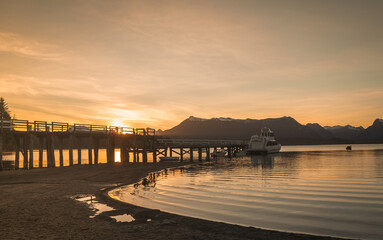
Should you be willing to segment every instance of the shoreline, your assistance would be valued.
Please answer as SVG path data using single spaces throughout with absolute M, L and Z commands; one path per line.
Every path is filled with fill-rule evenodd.
M 169 163 L 147 164 L 140 163 L 123 165 L 119 164 L 109 165 L 78 166 L 49 169 L 45 168 L 41 169 L 9 171 L 0 171 L 0 239 L 138 239 L 256 239 L 340 239 L 335 237 L 320 236 L 276 231 L 230 224 L 183 216 L 145 208 L 122 202 L 108 196 L 109 191 L 124 185 L 134 184 L 154 172 L 161 171 L 168 168 L 177 168 L 183 166 L 190 165 L 190 163 Z M 94 213 L 86 204 L 77 201 L 72 198 L 79 194 L 96 196 L 96 200 L 115 209 L 109 212 L 104 212 L 90 219 Z M 132 222 L 118 222 L 108 216 L 130 214 L 136 219 Z M 152 219 L 148 223 L 147 219 Z

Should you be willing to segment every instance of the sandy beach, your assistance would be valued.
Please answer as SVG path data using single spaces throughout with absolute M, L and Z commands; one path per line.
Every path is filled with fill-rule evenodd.
M 7 171 L 0 172 L 0 239 L 335 239 L 330 237 L 324 237 L 265 230 L 209 221 L 165 213 L 158 210 L 151 210 L 120 202 L 107 197 L 107 190 L 120 185 L 133 183 L 138 181 L 149 173 L 163 169 L 183 165 L 179 163 L 141 164 L 118 165 L 79 166 L 49 169 L 42 169 Z M 93 194 L 98 201 L 114 208 L 113 212 L 105 212 L 93 218 L 88 217 L 94 214 L 92 210 L 84 203 L 74 200 L 73 196 L 86 195 Z M 108 216 L 118 214 L 130 214 L 136 219 L 132 222 L 117 222 Z M 147 219 L 152 219 L 148 223 Z

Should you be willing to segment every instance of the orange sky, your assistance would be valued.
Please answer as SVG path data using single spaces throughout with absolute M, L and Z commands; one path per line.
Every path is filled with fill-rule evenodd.
M 169 1 L 152 0 L 142 1 L 95 1 L 1 0 L 0 5 L 0 95 L 5 98 L 16 118 L 23 119 L 123 125 L 139 127 L 170 128 L 189 116 L 204 117 L 261 118 L 291 116 L 301 123 L 316 122 L 322 125 L 340 125 L 369 126 L 377 118 L 383 118 L 383 27 L 383 1 L 255 1 L 251 0 Z

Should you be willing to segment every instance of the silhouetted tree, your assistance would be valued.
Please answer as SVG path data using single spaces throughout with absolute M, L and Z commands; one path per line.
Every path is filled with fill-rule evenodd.
M 1 98 L 0 96 L 0 119 L 7 120 L 11 120 L 10 112 L 8 106 L 8 105 L 2 96 Z
M 8 150 L 13 149 L 14 145 L 14 140 L 12 136 L 9 131 L 5 131 L 5 129 L 2 129 L 2 133 L 3 139 L 2 146 L 3 150 Z M 3 97 L 0 97 L 0 121 L 3 120 L 7 121 L 11 120 L 10 110 L 9 110 L 7 102 L 5 101 Z M 8 122 L 4 123 L 3 122 L 3 127 L 9 129 L 10 123 Z

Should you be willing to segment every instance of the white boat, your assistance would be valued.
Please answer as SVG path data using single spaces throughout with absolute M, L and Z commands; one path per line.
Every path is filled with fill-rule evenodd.
M 258 137 L 258 135 L 253 135 L 250 140 L 249 144 L 249 148 L 247 150 L 247 155 L 263 153 L 265 154 L 270 153 L 275 153 L 280 151 L 281 147 L 281 145 L 277 143 L 277 142 L 274 137 L 274 134 L 269 128 L 265 127 L 261 129 L 261 133 Z
M 160 162 L 175 162 L 179 161 L 179 157 L 171 157 L 165 156 L 167 157 L 158 157 L 160 158 Z

